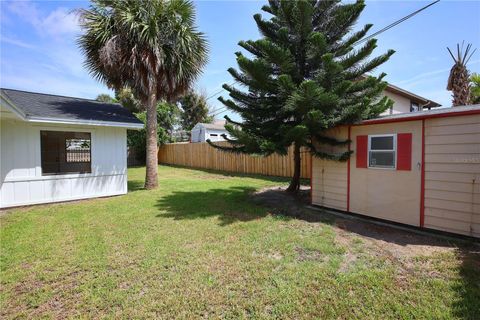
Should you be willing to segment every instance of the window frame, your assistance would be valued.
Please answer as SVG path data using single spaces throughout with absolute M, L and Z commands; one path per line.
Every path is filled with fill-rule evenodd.
M 396 170 L 397 168 L 397 134 L 375 134 L 373 135 L 368 135 L 367 159 L 367 168 L 371 169 L 390 170 Z M 374 152 L 387 153 L 393 152 L 393 156 L 394 166 L 384 167 L 386 166 L 371 166 L 370 163 L 370 156 L 372 151 Z M 393 148 L 388 150 L 389 149 L 378 150 L 371 150 L 371 142 L 372 138 L 376 138 L 377 137 L 392 137 L 393 139 Z
M 410 101 L 410 111 L 411 113 L 416 112 L 423 111 L 419 109 L 421 108 L 420 104 Z M 417 108 L 417 110 L 414 109 Z
M 39 162 L 40 176 L 43 178 L 53 178 L 51 179 L 64 178 L 78 177 L 93 176 L 93 148 L 94 144 L 93 142 L 95 135 L 94 130 L 89 130 L 77 128 L 68 128 L 60 127 L 62 128 L 54 127 L 42 127 L 38 129 L 39 139 L 40 137 L 39 146 Z M 90 156 L 90 160 L 89 162 L 90 166 L 90 170 L 87 172 L 68 172 L 48 173 L 44 173 L 42 155 L 42 132 L 50 132 L 59 132 L 82 133 L 88 133 L 90 136 L 90 151 L 89 149 Z M 65 162 L 67 162 L 66 159 L 66 153 L 65 156 Z M 84 161 L 80 163 L 85 163 Z

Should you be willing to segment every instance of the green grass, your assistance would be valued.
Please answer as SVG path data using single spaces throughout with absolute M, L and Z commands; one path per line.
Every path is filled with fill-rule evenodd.
M 269 209 L 250 201 L 250 192 L 263 187 L 285 184 L 285 180 L 261 177 L 233 176 L 217 173 L 159 166 L 159 189 L 152 191 L 141 190 L 145 168 L 129 169 L 129 194 L 124 196 L 15 209 L 3 214 L 1 218 L 1 263 L 0 318 L 60 317 L 89 318 L 280 318 L 302 318 L 451 319 L 479 318 L 480 314 L 480 260 L 460 247 L 425 255 L 392 258 L 381 250 L 382 242 L 376 247 L 370 238 L 338 229 L 328 218 L 323 222 L 309 222 L 270 214 Z

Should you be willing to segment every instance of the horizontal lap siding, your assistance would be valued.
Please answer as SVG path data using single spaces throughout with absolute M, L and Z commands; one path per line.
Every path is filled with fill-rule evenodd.
M 425 120 L 425 227 L 473 236 L 480 237 L 480 115 L 470 115 L 457 117 L 430 119 Z
M 312 158 L 312 204 L 345 211 L 347 210 L 347 162 L 342 162 Z M 338 139 L 348 139 L 348 130 L 345 126 L 341 128 L 332 129 L 329 135 Z M 333 147 L 329 152 L 334 152 L 336 151 Z M 343 146 L 341 151 L 345 151 Z
M 328 207 L 341 210 L 347 210 L 347 163 L 341 163 L 329 160 L 313 159 L 312 167 L 313 171 L 312 173 L 313 177 L 312 182 L 312 204 Z

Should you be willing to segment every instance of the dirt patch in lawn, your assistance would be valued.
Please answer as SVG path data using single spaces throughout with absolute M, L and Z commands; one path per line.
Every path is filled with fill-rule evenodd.
M 286 192 L 287 185 L 282 187 L 271 187 L 263 188 L 255 192 L 251 196 L 253 202 L 266 206 L 272 209 L 272 213 L 297 218 L 302 216 L 304 209 L 303 210 L 304 205 L 308 203 L 310 192 L 310 187 L 306 186 L 301 186 L 300 191 L 296 194 Z
M 309 187 L 303 187 L 296 196 L 286 192 L 284 187 L 262 188 L 251 195 L 252 200 L 256 203 L 270 207 L 273 214 L 279 214 L 314 224 L 320 222 L 330 224 L 335 232 L 335 243 L 346 250 L 344 261 L 349 264 L 359 258 L 355 248 L 361 243 L 362 250 L 366 250 L 369 255 L 379 256 L 401 266 L 407 272 L 418 267 L 419 263 L 415 261 L 414 257 L 426 257 L 439 254 L 457 252 L 467 255 L 480 262 L 480 244 L 458 240 L 454 238 L 445 237 L 386 225 L 380 225 L 366 219 L 355 217 L 345 217 L 334 214 L 326 210 L 322 211 L 312 210 L 306 207 L 309 203 Z

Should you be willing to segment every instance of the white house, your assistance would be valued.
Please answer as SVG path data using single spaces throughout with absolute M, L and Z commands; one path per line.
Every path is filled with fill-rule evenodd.
M 387 96 L 394 101 L 393 106 L 388 110 L 381 114 L 382 116 L 403 113 L 415 112 L 420 111 L 428 110 L 441 106 L 439 103 L 433 101 L 401 88 L 389 83 L 383 93 L 383 95 Z
M 127 156 L 126 129 L 143 129 L 143 124 L 119 104 L 104 103 L 91 100 L 8 89 L 1 88 L 0 96 L 0 208 L 89 198 L 125 194 L 127 190 Z
M 226 120 L 219 120 L 212 123 L 198 123 L 192 128 L 191 133 L 191 142 L 205 142 L 209 139 L 212 141 L 225 141 L 225 139 L 221 136 L 225 134 L 227 138 L 231 138 L 228 132 L 225 128 Z

